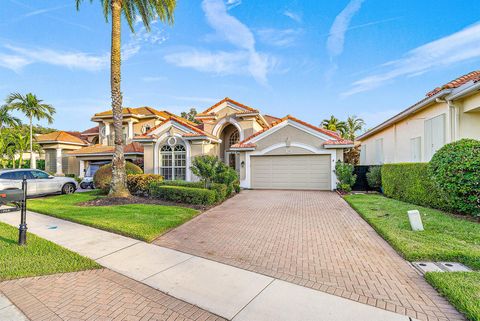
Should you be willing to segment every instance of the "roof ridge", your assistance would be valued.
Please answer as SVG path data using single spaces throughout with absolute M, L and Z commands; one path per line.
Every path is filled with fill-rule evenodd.
M 228 97 L 226 97 L 224 98 L 210 107 L 198 114 L 198 115 L 202 115 L 206 114 L 220 105 L 225 102 L 229 102 L 245 109 L 252 111 L 258 110 L 249 106 L 243 104 Z

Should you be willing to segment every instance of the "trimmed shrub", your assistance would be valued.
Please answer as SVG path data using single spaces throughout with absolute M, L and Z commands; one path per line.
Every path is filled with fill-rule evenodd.
M 352 188 L 352 187 L 355 183 L 356 179 L 356 175 L 352 173 L 354 172 L 354 165 L 345 163 L 338 161 L 335 167 L 335 171 L 338 181 L 337 185 L 337 189 L 338 189 L 344 192 L 351 192 Z
M 161 183 L 161 185 L 172 186 L 179 186 L 195 188 L 205 188 L 204 185 L 205 185 L 204 182 L 199 181 L 197 182 L 191 182 L 180 180 L 163 180 Z
M 94 183 L 95 187 L 99 189 L 104 193 L 108 193 L 109 191 L 112 178 L 112 169 L 111 164 L 106 164 L 99 168 L 96 172 L 93 178 Z M 137 166 L 130 162 L 126 162 L 126 175 L 133 174 L 142 174 L 143 172 L 141 168 Z
M 382 185 L 384 194 L 388 197 L 414 204 L 450 211 L 452 209 L 446 196 L 437 186 L 429 174 L 428 169 L 428 163 L 399 163 L 397 164 L 384 164 L 381 169 Z
M 381 170 L 381 166 L 371 166 L 366 174 L 366 177 L 369 187 L 375 190 L 380 190 L 382 185 Z
M 127 185 L 129 190 L 132 195 L 146 196 L 148 195 L 150 183 L 155 182 L 162 182 L 164 178 L 160 175 L 152 174 L 131 174 L 127 176 Z
M 227 189 L 226 194 L 226 196 L 229 196 L 234 193 L 236 189 L 234 185 L 238 182 L 238 175 L 236 171 L 234 169 L 223 163 L 220 163 L 216 170 L 216 173 L 213 179 L 214 182 L 226 185 Z
M 223 164 L 218 157 L 209 155 L 203 155 L 201 156 L 197 156 L 193 158 L 191 169 L 192 173 L 199 177 L 204 183 L 204 187 L 209 188 L 211 182 L 213 182 L 215 177 L 217 173 L 217 168 Z
M 228 193 L 228 190 L 227 185 L 219 183 L 212 183 L 209 189 L 215 191 L 216 197 L 215 201 L 218 202 L 220 202 L 226 199 L 226 197 L 230 194 L 226 194 Z
M 462 140 L 445 145 L 439 150 L 435 154 L 429 164 L 429 173 L 437 186 L 447 194 L 454 210 L 458 212 L 474 216 L 480 216 L 480 141 L 469 139 L 462 139 Z
M 178 202 L 190 204 L 205 205 L 210 205 L 214 204 L 217 196 L 215 191 L 201 188 L 195 188 L 179 186 L 168 186 L 154 182 L 150 184 L 150 193 L 151 197 L 157 198 L 168 201 Z

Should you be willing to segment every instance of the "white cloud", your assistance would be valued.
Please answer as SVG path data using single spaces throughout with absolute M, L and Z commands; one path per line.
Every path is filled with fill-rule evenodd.
M 345 34 L 349 27 L 351 20 L 355 14 L 359 11 L 364 0 L 351 0 L 348 4 L 336 17 L 330 29 L 329 36 L 327 40 L 327 49 L 329 53 L 331 58 L 340 55 L 343 51 L 344 48 Z
M 439 39 L 418 47 L 405 53 L 402 58 L 388 62 L 379 67 L 385 71 L 371 75 L 354 82 L 351 89 L 341 95 L 348 96 L 377 88 L 386 83 L 390 82 L 399 77 L 412 77 L 437 69 L 465 61 L 480 58 L 480 22 L 450 35 Z
M 279 47 L 287 47 L 292 45 L 303 31 L 302 29 L 291 29 L 293 28 L 286 29 L 265 28 L 257 30 L 257 33 L 259 37 L 260 41 L 261 41 L 267 44 Z
M 10 69 L 16 72 L 20 71 L 21 69 L 31 63 L 32 62 L 23 57 L 16 55 L 4 54 L 0 54 L 0 66 L 5 68 Z
M 282 14 L 289 18 L 298 23 L 301 23 L 302 21 L 302 15 L 299 13 L 294 12 L 290 10 L 285 10 Z
M 30 12 L 23 15 L 24 18 L 30 17 L 47 13 L 62 9 L 64 8 L 71 7 L 71 4 L 67 5 L 65 5 L 48 8 L 34 10 Z
M 242 0 L 227 0 L 226 2 L 228 10 L 229 10 L 241 4 L 242 2 Z
M 249 55 L 249 67 L 250 73 L 258 83 L 267 84 L 267 79 L 268 61 L 255 50 L 255 39 L 253 34 L 250 29 L 236 18 L 232 16 L 228 13 L 227 8 L 223 0 L 203 0 L 202 7 L 210 26 L 224 39 L 236 47 L 247 52 Z M 232 60 L 233 56 L 237 56 L 234 61 L 238 60 L 239 53 L 234 53 L 229 55 L 228 60 Z M 225 58 L 225 54 L 221 55 Z

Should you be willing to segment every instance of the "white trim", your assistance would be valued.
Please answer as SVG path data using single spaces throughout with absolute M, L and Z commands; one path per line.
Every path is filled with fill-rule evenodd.
M 191 147 L 188 141 L 184 140 L 182 136 L 178 134 L 175 133 L 174 136 L 179 138 L 183 143 L 186 149 L 186 175 L 185 180 L 187 181 L 191 181 L 191 169 L 190 171 L 191 163 Z M 163 135 L 158 138 L 155 144 L 154 149 L 154 174 L 159 174 L 159 150 L 160 146 L 164 143 L 166 138 L 169 137 L 169 133 L 164 133 Z
M 324 145 L 324 148 L 327 149 L 339 149 L 348 148 L 352 148 L 356 145 L 352 144 L 342 144 L 344 145 L 337 144 L 334 144 L 330 145 Z
M 260 156 L 264 155 L 273 150 L 283 147 L 287 147 L 287 143 L 281 142 L 270 146 L 262 150 L 253 152 L 245 152 L 245 179 L 240 181 L 240 186 L 243 188 L 251 188 L 251 156 Z M 292 142 L 288 145 L 290 146 L 302 148 L 311 152 L 317 155 L 330 155 L 331 167 L 331 190 L 335 190 L 337 182 L 337 178 L 335 173 L 336 155 L 336 150 L 330 150 L 320 149 L 313 146 L 297 142 Z M 296 156 L 293 154 L 286 154 L 283 156 Z
M 225 101 L 208 112 L 209 113 L 215 113 L 227 107 L 230 107 L 235 110 L 242 111 L 250 111 L 249 109 L 242 107 L 233 103 L 229 101 Z
M 55 143 L 69 145 L 84 146 L 88 146 L 88 144 L 86 143 L 78 143 L 62 141 L 52 140 L 50 141 L 38 141 L 36 142 L 40 145 L 45 144 L 51 144 Z M 47 147 L 46 149 L 51 149 Z
M 113 151 L 112 153 L 94 153 L 76 154 L 71 154 L 67 153 L 68 156 L 82 157 L 89 156 L 94 156 L 92 157 L 99 156 L 112 156 L 114 155 Z M 129 153 L 124 153 L 124 155 L 142 155 L 145 153 L 141 152 L 127 152 Z
M 244 143 L 254 143 L 268 136 L 285 127 L 289 125 L 310 134 L 325 141 L 330 140 L 334 137 L 321 133 L 313 129 L 303 125 L 293 120 L 288 119 L 271 128 L 260 134 L 256 136 Z
M 239 132 L 240 136 L 240 141 L 244 140 L 244 133 L 238 121 L 231 117 L 224 117 L 226 118 L 222 118 L 215 126 L 212 132 L 213 135 L 217 137 L 219 137 L 218 132 L 225 126 L 222 126 L 226 123 L 229 123 L 235 126 Z

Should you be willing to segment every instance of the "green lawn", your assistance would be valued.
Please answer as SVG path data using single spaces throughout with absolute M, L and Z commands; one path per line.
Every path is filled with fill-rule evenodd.
M 27 238 L 27 245 L 23 246 L 17 246 L 18 234 L 18 229 L 0 222 L 0 281 L 5 280 L 33 276 L 67 272 L 71 272 L 101 267 L 93 261 L 70 251 L 53 243 L 28 233 Z
M 346 201 L 368 222 L 399 252 L 409 261 L 422 260 L 447 261 L 455 261 L 463 263 L 475 269 L 480 269 L 480 224 L 451 216 L 440 211 L 411 204 L 391 199 L 375 194 L 356 194 L 345 196 Z M 421 213 L 425 231 L 417 232 L 412 232 L 408 221 L 407 210 L 418 209 Z
M 474 273 L 465 272 L 447 273 L 431 272 L 426 274 L 426 278 L 430 284 L 436 288 L 441 293 L 448 298 L 451 303 L 460 311 L 464 313 L 471 321 L 480 321 L 480 272 L 472 272 Z
M 452 216 L 440 211 L 411 204 L 387 198 L 380 195 L 367 194 L 345 195 L 346 201 L 381 235 L 400 253 L 409 261 L 422 260 L 445 261 L 454 261 L 463 263 L 476 270 L 480 270 L 480 224 Z M 463 273 L 429 273 L 425 275 L 426 279 L 455 306 L 458 310 L 462 312 L 472 321 L 480 321 L 480 271 Z M 425 231 L 419 232 L 411 231 L 407 213 L 410 209 L 418 209 L 422 215 Z
M 28 209 L 33 211 L 76 222 L 120 234 L 149 242 L 170 229 L 182 224 L 198 214 L 198 211 L 190 208 L 171 206 L 139 204 L 120 205 L 110 206 L 79 206 L 78 203 L 89 201 L 99 197 L 95 192 L 88 192 L 86 193 L 78 193 L 31 200 L 28 203 Z

